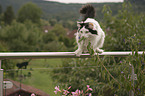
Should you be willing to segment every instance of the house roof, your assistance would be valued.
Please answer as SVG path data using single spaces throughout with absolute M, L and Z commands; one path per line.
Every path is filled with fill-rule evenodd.
M 20 82 L 15 81 L 7 79 L 7 80 L 4 81 L 11 81 L 13 83 L 13 87 L 9 89 L 7 89 L 5 90 L 4 88 L 3 92 L 4 94 L 6 90 L 6 95 L 8 96 L 12 96 L 10 95 L 13 94 L 17 92 L 21 92 L 20 91 L 22 92 L 33 93 L 37 95 L 38 96 L 50 96 L 50 95 L 42 91 L 41 90 L 28 85 L 22 84 L 21 82 L 21 89 L 20 86 Z

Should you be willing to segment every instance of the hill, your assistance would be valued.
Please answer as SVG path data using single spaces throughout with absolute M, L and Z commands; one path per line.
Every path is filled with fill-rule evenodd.
M 5 10 L 7 6 L 11 5 L 14 9 L 15 13 L 17 13 L 17 12 L 22 5 L 28 2 L 32 2 L 36 4 L 41 8 L 42 8 L 44 15 L 43 13 L 43 18 L 45 19 L 49 19 L 53 17 L 53 18 L 56 17 L 57 17 L 58 21 L 60 19 L 62 20 L 63 19 L 67 20 L 65 19 L 68 18 L 72 20 L 74 20 L 78 19 L 79 15 L 79 11 L 78 13 L 80 6 L 81 8 L 82 4 L 67 4 L 55 2 L 52 2 L 40 0 L 0 0 L 0 4 L 2 7 L 4 12 L 4 10 Z M 93 4 L 94 6 L 95 8 L 96 6 L 97 12 L 97 18 L 102 18 L 102 12 L 101 14 L 102 9 L 105 4 L 106 3 L 97 3 Z M 117 10 L 121 7 L 121 3 L 117 3 L 113 4 L 114 3 L 108 3 L 107 5 L 111 6 L 113 11 L 114 11 L 114 14 L 116 14 Z M 118 8 L 113 8 L 116 7 Z M 75 18 L 72 18 L 73 17 Z
M 32 2 L 38 5 L 43 11 L 43 17 L 41 18 L 48 20 L 46 19 L 57 18 L 57 21 L 62 20 L 69 20 L 67 19 L 74 21 L 76 21 L 79 17 L 79 11 L 78 13 L 80 6 L 81 8 L 82 4 L 67 4 L 55 2 L 39 0 L 0 0 L 0 4 L 2 7 L 4 12 L 4 10 L 5 10 L 7 6 L 11 5 L 14 9 L 15 13 L 17 13 L 17 12 L 22 5 L 29 2 Z M 117 11 L 122 8 L 121 7 L 122 3 L 93 3 L 92 5 L 95 7 L 97 12 L 95 13 L 97 14 L 96 17 L 98 19 L 102 19 L 103 17 L 102 10 L 104 5 L 110 6 L 110 7 L 112 11 L 113 15 L 117 14 Z M 133 5 L 135 11 L 138 12 L 145 12 L 144 10 L 145 4 L 145 0 L 124 0 L 126 1 L 130 1 Z

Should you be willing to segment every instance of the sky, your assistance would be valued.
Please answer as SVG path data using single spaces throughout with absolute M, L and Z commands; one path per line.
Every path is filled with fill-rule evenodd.
M 47 1 L 55 1 L 63 3 L 97 3 L 110 2 L 116 2 L 114 3 L 119 2 L 123 2 L 125 0 L 44 0 Z

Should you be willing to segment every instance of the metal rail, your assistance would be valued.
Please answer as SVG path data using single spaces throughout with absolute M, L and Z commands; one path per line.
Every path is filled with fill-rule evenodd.
M 80 57 L 76 56 L 74 52 L 8 52 L 10 53 L 6 52 L 2 52 L 4 53 L 0 53 L 0 60 L 9 59 L 25 59 L 23 58 L 28 59 L 40 59 L 44 58 L 42 59 L 47 58 L 89 58 L 91 57 L 90 54 L 82 54 Z M 106 56 L 104 55 L 109 56 L 125 56 L 132 55 L 132 52 L 130 51 L 126 52 L 104 52 L 100 54 L 98 53 L 99 56 Z M 143 51 L 139 51 L 138 54 L 143 54 Z M 97 56 L 97 53 L 96 54 Z
M 90 54 L 82 54 L 80 57 L 76 56 L 74 52 L 2 52 L 4 53 L 0 53 L 0 96 L 3 96 L 3 69 L 1 67 L 1 61 L 7 59 L 39 59 L 54 58 L 89 58 L 91 57 Z M 96 55 L 103 56 L 126 56 L 134 54 L 135 53 L 133 53 L 130 51 L 126 52 L 104 52 L 101 54 L 97 53 L 99 54 L 96 53 Z M 139 51 L 138 54 L 142 54 L 144 53 L 143 51 Z

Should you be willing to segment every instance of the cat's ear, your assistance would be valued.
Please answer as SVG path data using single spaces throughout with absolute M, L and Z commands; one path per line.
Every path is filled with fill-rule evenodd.
M 93 23 L 89 23 L 89 28 L 92 29 L 94 28 L 94 24 Z
M 81 24 L 79 23 L 77 23 L 77 27 L 80 28 L 81 26 Z

